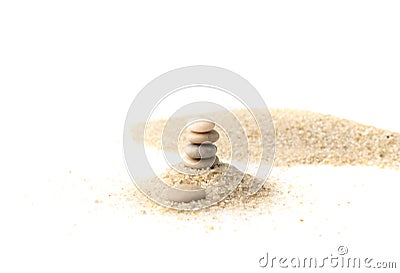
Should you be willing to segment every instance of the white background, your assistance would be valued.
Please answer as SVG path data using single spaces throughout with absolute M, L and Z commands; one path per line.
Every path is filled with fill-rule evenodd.
M 61 178 L 54 187 L 68 188 L 68 183 L 61 180 L 72 171 L 75 176 L 101 180 L 112 177 L 128 179 L 122 157 L 122 131 L 126 113 L 137 92 L 149 81 L 161 74 L 178 67 L 200 64 L 219 66 L 236 72 L 251 82 L 260 92 L 269 106 L 313 110 L 400 132 L 398 97 L 400 86 L 400 5 L 397 1 L 141 1 L 1 1 L 0 6 L 0 93 L 1 223 L 0 248 L 3 271 L 59 272 L 67 269 L 136 272 L 138 268 L 148 267 L 146 271 L 165 268 L 191 271 L 195 268 L 245 269 L 259 271 L 255 260 L 266 248 L 267 236 L 246 244 L 247 233 L 233 233 L 228 229 L 212 234 L 181 233 L 168 230 L 146 218 L 127 227 L 114 218 L 88 219 L 75 219 L 73 214 L 81 208 L 56 200 L 48 186 L 54 177 Z M 69 218 L 82 224 L 82 236 L 69 241 L 61 231 Z M 289 248 L 298 248 L 294 238 L 285 244 Z M 248 256 L 254 260 L 240 260 L 238 253 Z

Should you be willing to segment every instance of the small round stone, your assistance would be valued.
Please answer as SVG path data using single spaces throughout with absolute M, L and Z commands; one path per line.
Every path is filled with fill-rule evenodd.
M 185 166 L 190 168 L 199 169 L 207 168 L 213 166 L 214 163 L 216 159 L 216 157 L 209 158 L 203 159 L 192 159 L 186 155 L 182 158 L 184 159 L 183 162 Z
M 201 133 L 189 132 L 188 137 L 188 139 L 191 143 L 196 144 L 200 144 L 205 142 L 209 142 L 213 143 L 217 141 L 219 138 L 219 133 L 215 130 L 214 129 L 209 132 L 205 133 Z
M 203 120 L 199 120 L 201 121 L 197 121 L 190 125 L 188 128 L 191 132 L 203 133 L 210 132 L 215 127 L 215 123 L 211 121 Z
M 199 186 L 190 184 L 182 184 L 177 186 L 175 187 L 177 188 L 169 188 L 166 193 L 166 197 L 169 201 L 182 202 L 188 202 L 203 199 L 206 197 L 206 193 L 204 189 Z
M 184 151 L 186 155 L 193 159 L 201 159 L 210 158 L 214 157 L 217 152 L 217 148 L 214 144 L 210 143 L 206 143 L 204 144 L 189 144 L 184 147 Z

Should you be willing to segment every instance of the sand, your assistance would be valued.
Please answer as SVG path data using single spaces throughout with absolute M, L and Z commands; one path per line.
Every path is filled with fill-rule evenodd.
M 211 217 L 224 213 L 230 213 L 240 215 L 249 215 L 271 213 L 279 209 L 287 209 L 289 204 L 297 203 L 308 186 L 294 183 L 295 179 L 289 178 L 284 175 L 297 166 L 356 166 L 360 167 L 365 166 L 398 170 L 400 166 L 400 134 L 332 116 L 315 113 L 307 111 L 283 109 L 272 109 L 271 112 L 276 134 L 276 151 L 273 170 L 266 183 L 255 195 L 248 195 L 249 181 L 253 180 L 247 173 L 238 187 L 224 201 L 203 210 L 192 212 L 179 212 L 175 210 L 162 207 L 149 200 L 133 186 L 112 193 L 109 197 L 133 199 L 139 202 L 146 213 L 158 213 L 178 215 L 183 215 L 188 220 L 196 218 L 200 215 Z M 157 120 L 149 123 L 146 129 L 147 135 L 142 139 L 136 134 L 132 135 L 136 141 L 144 141 L 146 145 L 157 149 L 161 148 L 161 139 L 163 125 L 166 120 Z M 244 122 L 244 126 L 249 138 L 250 153 L 256 158 L 260 151 L 256 148 L 260 135 L 251 121 L 247 111 L 235 109 L 234 113 Z M 178 173 L 172 169 L 160 174 L 169 184 L 184 183 L 202 184 L 200 180 L 190 179 Z M 218 155 L 222 161 L 227 159 L 231 153 L 227 137 L 222 133 L 220 139 L 215 143 L 218 147 Z M 216 176 L 210 178 L 210 173 L 202 177 L 203 185 L 205 180 L 209 179 L 208 184 L 216 183 L 220 177 Z M 225 123 L 227 132 L 236 130 Z M 236 152 L 241 153 L 241 147 L 235 147 Z M 113 205 L 121 206 L 121 202 L 117 202 Z M 263 160 L 270 160 L 269 154 Z M 163 146 L 167 150 L 173 147 Z M 187 204 L 182 207 L 187 208 Z
M 276 152 L 274 166 L 289 166 L 305 164 L 310 165 L 327 164 L 337 166 L 351 165 L 358 166 L 374 166 L 394 168 L 400 168 L 400 134 L 386 130 L 331 116 L 302 110 L 280 109 L 270 109 L 274 124 L 276 136 Z M 258 160 L 260 135 L 248 112 L 244 110 L 233 110 L 243 123 L 249 139 L 249 145 L 250 159 L 254 162 Z M 161 149 L 162 129 L 167 120 L 159 120 L 148 123 L 147 132 L 144 140 L 147 145 Z M 220 159 L 229 159 L 230 149 L 228 139 L 225 134 L 221 134 L 221 138 L 216 143 Z M 229 137 L 235 137 L 235 128 L 225 123 L 223 128 L 232 133 Z M 133 137 L 140 142 L 140 133 L 133 131 Z M 242 147 L 235 147 L 235 152 L 240 153 Z M 263 131 L 266 136 L 273 134 L 273 132 Z M 164 149 L 173 149 L 168 144 Z

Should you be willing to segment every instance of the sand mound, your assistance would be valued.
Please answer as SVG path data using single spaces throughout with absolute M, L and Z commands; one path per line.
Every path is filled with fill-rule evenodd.
M 287 166 L 307 164 L 328 164 L 337 166 L 350 165 L 363 165 L 396 168 L 400 168 L 400 134 L 371 126 L 361 124 L 356 122 L 327 115 L 307 111 L 283 109 L 270 109 L 275 128 L 276 138 L 276 150 L 274 166 Z M 233 113 L 242 121 L 249 140 L 249 149 L 250 157 L 253 162 L 257 162 L 257 156 L 260 152 L 260 134 L 249 112 L 245 110 L 234 110 Z M 159 120 L 148 123 L 144 140 L 146 145 L 161 149 L 161 136 L 166 120 Z M 218 147 L 218 156 L 223 160 L 229 158 L 231 148 L 227 136 L 221 132 L 221 138 L 215 143 Z M 227 122 L 223 128 L 228 132 L 232 132 L 229 137 L 235 137 L 235 128 Z M 133 136 L 136 140 L 140 140 L 140 133 L 134 131 Z M 240 154 L 244 147 L 235 147 L 235 152 Z M 273 133 L 262 128 L 263 132 L 267 137 Z M 173 149 L 167 145 L 163 149 Z M 264 160 L 270 160 L 266 154 Z
M 270 109 L 275 128 L 276 138 L 276 150 L 274 166 L 280 168 L 285 168 L 297 165 L 370 166 L 399 169 L 400 165 L 400 134 L 329 115 L 325 115 L 306 111 L 282 109 Z M 188 214 L 196 215 L 200 213 L 211 213 L 221 210 L 229 210 L 244 211 L 250 209 L 264 211 L 285 202 L 283 200 L 297 198 L 295 185 L 283 182 L 279 177 L 279 171 L 273 171 L 266 184 L 254 195 L 248 195 L 248 188 L 253 178 L 246 173 L 237 189 L 232 192 L 226 199 L 215 206 L 210 207 L 199 212 L 182 212 Z M 243 123 L 249 139 L 249 148 L 250 154 L 254 162 L 259 151 L 260 134 L 248 112 L 244 110 L 234 110 L 234 112 Z M 156 120 L 147 124 L 146 133 L 143 139 L 141 134 L 133 129 L 133 138 L 137 141 L 144 141 L 146 145 L 161 149 L 161 136 L 166 120 Z M 189 183 L 201 185 L 207 187 L 206 183 L 213 183 L 219 179 L 211 179 L 212 172 L 203 177 L 189 178 L 170 169 L 160 175 L 168 184 L 175 185 L 179 183 Z M 161 207 L 145 198 L 142 194 L 132 187 L 126 191 L 116 193 L 115 196 L 135 196 L 145 208 L 151 208 L 159 211 L 177 213 Z M 223 132 L 217 143 L 218 149 L 218 156 L 223 160 L 229 158 L 231 148 L 227 136 Z M 236 131 L 228 122 L 224 128 L 228 133 Z M 241 153 L 241 147 L 235 147 L 236 152 Z M 274 133 L 270 131 L 263 131 L 266 135 Z M 267 154 L 263 160 L 270 160 Z M 173 149 L 167 145 L 164 149 Z M 229 137 L 235 137 L 234 133 Z

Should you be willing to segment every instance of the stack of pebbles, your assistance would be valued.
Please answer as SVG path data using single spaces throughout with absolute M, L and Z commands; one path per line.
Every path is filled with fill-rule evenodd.
M 217 151 L 217 147 L 213 143 L 219 139 L 219 134 L 215 129 L 214 131 L 215 123 L 207 120 L 199 120 L 187 127 L 189 131 L 188 136 L 189 144 L 184 147 L 184 151 L 185 153 L 183 162 L 184 166 L 193 170 L 213 167 L 219 163 L 219 159 L 216 155 Z M 181 184 L 175 188 L 170 188 L 167 193 L 167 199 L 171 201 L 180 202 L 190 202 L 196 200 L 204 199 L 206 195 L 205 189 L 199 186 L 190 184 Z
M 188 129 L 190 132 L 188 134 L 188 139 L 190 143 L 184 147 L 185 156 L 184 157 L 184 166 L 195 169 L 201 169 L 209 167 L 213 167 L 219 163 L 219 159 L 216 155 L 217 151 L 217 147 L 214 143 L 219 139 L 218 131 L 214 130 L 215 124 L 214 122 L 206 120 L 198 120 L 189 126 Z

